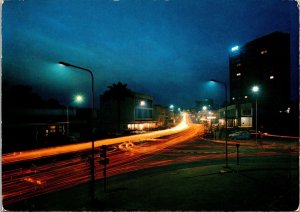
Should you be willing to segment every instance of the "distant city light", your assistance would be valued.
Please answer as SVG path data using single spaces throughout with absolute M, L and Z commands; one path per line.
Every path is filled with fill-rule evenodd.
M 270 79 L 274 79 L 274 78 L 273 74 L 271 77 L 270 75 Z
M 173 104 L 168 107 L 172 110 L 174 109 L 174 105 Z
M 246 98 L 248 98 L 248 96 L 243 97 Z
M 237 51 L 239 50 L 239 46 L 235 46 L 231 48 L 231 50 L 232 52 Z
M 203 106 L 202 109 L 202 110 L 206 111 L 207 110 L 207 106 Z

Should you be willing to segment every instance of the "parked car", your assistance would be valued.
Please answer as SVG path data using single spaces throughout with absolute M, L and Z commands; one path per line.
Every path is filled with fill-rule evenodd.
M 249 132 L 247 131 L 239 131 L 229 134 L 229 138 L 235 140 L 250 139 L 251 136 Z

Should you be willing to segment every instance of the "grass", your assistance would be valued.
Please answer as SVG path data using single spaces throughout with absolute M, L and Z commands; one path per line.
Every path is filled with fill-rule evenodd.
M 90 204 L 88 195 L 90 188 L 88 184 L 33 198 L 24 202 L 11 205 L 9 209 L 14 210 L 198 210 L 296 210 L 298 205 L 299 193 L 299 170 L 298 157 L 294 156 L 278 156 L 276 157 L 257 157 L 241 158 L 240 165 L 230 164 L 230 171 L 222 174 L 219 170 L 223 170 L 223 160 L 211 160 L 189 163 L 185 163 L 148 169 L 112 177 L 108 179 L 108 192 L 104 193 L 102 180 L 96 181 L 96 194 L 97 200 L 94 204 Z

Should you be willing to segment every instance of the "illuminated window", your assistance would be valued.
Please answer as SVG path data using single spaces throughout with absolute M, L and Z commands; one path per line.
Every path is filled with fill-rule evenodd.
M 235 66 L 240 67 L 241 67 L 241 64 L 239 63 Z
M 50 126 L 50 133 L 55 133 L 56 131 L 56 126 Z
M 241 76 L 241 73 L 237 73 L 236 76 Z
M 147 103 L 143 100 L 141 101 L 140 102 L 140 106 L 145 106 L 146 104 Z
M 268 51 L 267 50 L 263 50 L 260 52 L 262 54 L 260 55 L 267 54 Z
M 239 50 L 239 46 L 235 46 L 231 48 L 231 51 L 234 52 Z
M 270 75 L 270 79 L 274 79 L 274 78 L 273 74 L 271 77 Z

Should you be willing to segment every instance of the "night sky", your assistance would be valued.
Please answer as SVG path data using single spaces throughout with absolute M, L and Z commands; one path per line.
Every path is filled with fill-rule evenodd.
M 229 69 L 228 56 L 230 48 L 235 45 L 241 45 L 259 37 L 275 31 L 279 31 L 291 33 L 293 50 L 293 73 L 298 74 L 297 58 L 298 52 L 298 9 L 295 1 L 279 0 L 138 0 L 27 0 L 21 1 L 12 0 L 3 2 L 2 9 L 2 82 L 8 82 L 14 84 L 24 84 L 32 86 L 34 91 L 46 98 L 54 98 L 65 104 L 69 104 L 73 96 L 79 93 L 85 95 L 87 107 L 90 101 L 90 77 L 87 73 L 74 69 L 60 66 L 57 62 L 63 61 L 92 70 L 95 77 L 95 95 L 97 108 L 99 103 L 99 97 L 110 84 L 120 81 L 128 84 L 129 89 L 154 96 L 154 104 L 186 106 L 193 107 L 196 99 L 203 98 L 213 98 L 217 104 L 223 103 L 224 89 L 220 86 L 212 86 L 205 82 L 212 78 L 228 82 Z

